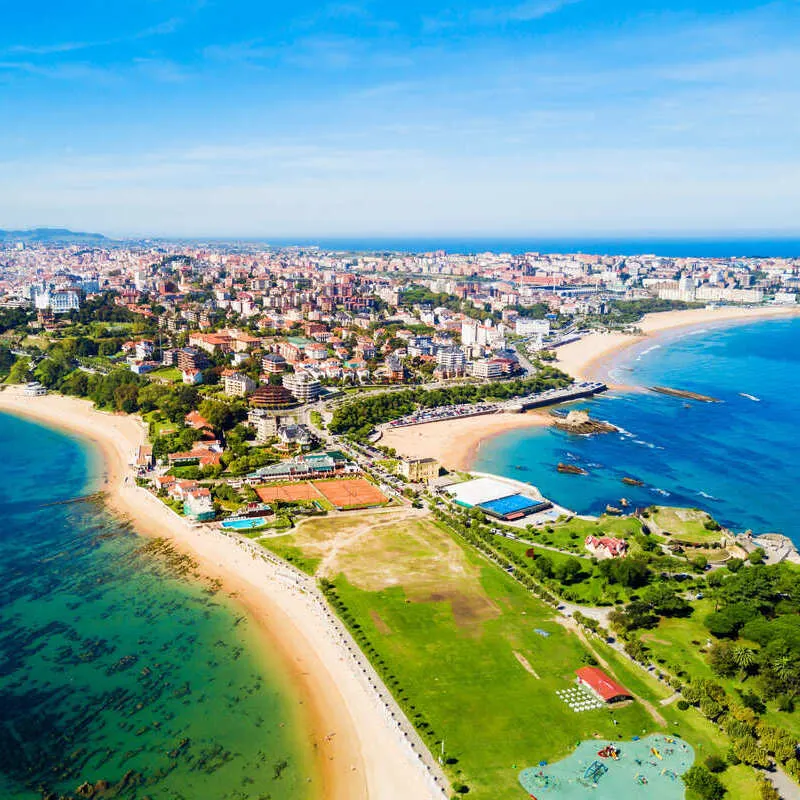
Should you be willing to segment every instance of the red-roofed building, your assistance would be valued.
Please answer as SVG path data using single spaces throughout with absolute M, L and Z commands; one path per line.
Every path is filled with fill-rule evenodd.
M 593 555 L 599 559 L 624 557 L 627 554 L 628 544 L 625 540 L 611 537 L 596 537 L 589 534 L 585 540 L 585 547 Z
M 605 703 L 614 703 L 633 699 L 632 694 L 623 686 L 612 679 L 598 667 L 587 666 L 576 670 L 577 681 L 579 685 L 586 686 Z

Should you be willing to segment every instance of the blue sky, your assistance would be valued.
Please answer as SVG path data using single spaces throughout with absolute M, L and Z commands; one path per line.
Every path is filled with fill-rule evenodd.
M 0 48 L 0 229 L 48 224 L 120 234 L 219 236 L 749 234 L 755 232 L 800 233 L 800 2 L 554 0 L 283 3 L 224 0 L 31 0 L 4 4 Z

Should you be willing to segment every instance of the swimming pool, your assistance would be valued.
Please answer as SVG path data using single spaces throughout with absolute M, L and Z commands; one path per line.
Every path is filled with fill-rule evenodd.
M 266 517 L 255 517 L 251 518 L 232 519 L 221 522 L 221 526 L 226 529 L 237 530 L 250 530 L 264 526 L 267 522 Z

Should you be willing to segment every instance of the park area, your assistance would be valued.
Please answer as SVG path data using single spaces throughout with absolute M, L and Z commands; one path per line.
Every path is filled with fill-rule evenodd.
M 257 487 L 256 492 L 262 501 L 268 503 L 276 501 L 289 502 L 317 502 L 327 509 L 349 510 L 375 507 L 387 504 L 389 499 L 373 484 L 362 478 L 336 479 L 273 484 Z
M 336 597 L 369 642 L 361 644 L 408 715 L 437 754 L 444 739 L 446 767 L 455 784 L 468 786 L 470 798 L 500 800 L 524 797 L 518 775 L 525 766 L 570 755 L 577 739 L 633 737 L 661 728 L 639 701 L 615 710 L 593 706 L 577 712 L 557 694 L 575 686 L 575 672 L 590 656 L 580 637 L 557 622 L 554 610 L 537 600 L 509 576 L 463 545 L 431 518 L 405 509 L 333 518 L 315 518 L 302 522 L 294 532 L 261 542 L 278 554 L 293 553 L 317 576 L 332 581 Z M 611 673 L 636 692 L 642 688 L 610 652 L 606 657 Z

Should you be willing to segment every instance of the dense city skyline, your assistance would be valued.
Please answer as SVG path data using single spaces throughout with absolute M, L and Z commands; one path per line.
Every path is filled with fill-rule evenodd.
M 225 4 L 180 0 L 144 4 L 125 1 L 109 10 L 95 1 L 68 8 L 52 2 L 9 9 L 0 39 L 0 96 L 8 113 L 2 132 L 0 228 L 58 225 L 121 235 L 210 236 L 497 235 L 767 232 L 795 232 L 797 199 L 797 3 L 705 2 L 640 3 L 550 0 L 496 3 L 297 3 L 291 11 L 241 0 Z

